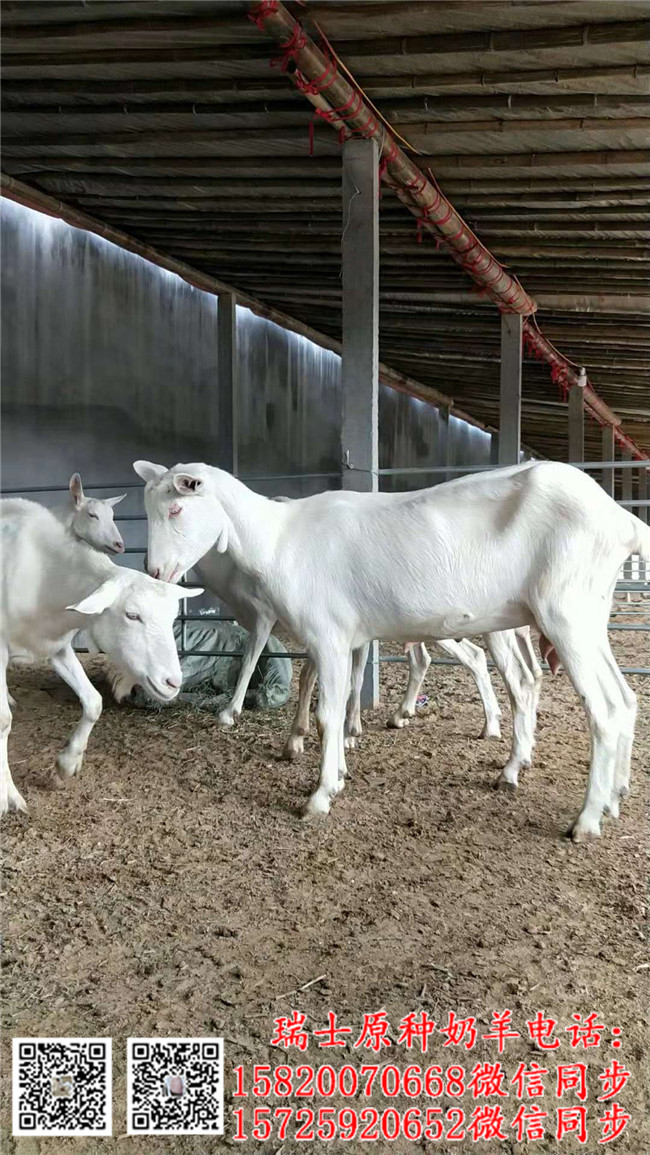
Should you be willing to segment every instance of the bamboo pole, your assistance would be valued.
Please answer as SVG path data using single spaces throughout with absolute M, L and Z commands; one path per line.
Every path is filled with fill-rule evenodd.
M 473 234 L 448 200 L 407 156 L 376 118 L 361 95 L 341 74 L 334 63 L 318 48 L 283 6 L 279 3 L 272 5 L 251 4 L 249 13 L 261 29 L 270 33 L 282 48 L 295 44 L 290 56 L 296 66 L 291 77 L 314 107 L 344 135 L 356 133 L 377 140 L 380 149 L 382 176 L 419 220 L 419 226 L 437 233 L 444 241 L 452 258 L 467 270 L 493 300 L 509 310 L 529 315 L 536 310 L 536 304 Z M 327 77 L 327 100 L 317 89 L 319 78 Z M 336 116 L 336 109 L 341 110 L 341 117 Z

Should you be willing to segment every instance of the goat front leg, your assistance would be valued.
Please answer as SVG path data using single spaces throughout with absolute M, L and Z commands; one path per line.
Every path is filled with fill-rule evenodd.
M 239 675 L 233 696 L 228 706 L 223 709 L 218 715 L 218 722 L 225 726 L 233 726 L 235 718 L 241 714 L 246 694 L 257 663 L 275 622 L 261 615 L 256 621 L 245 648 Z
M 309 733 L 310 721 L 310 704 L 317 677 L 317 671 L 315 663 L 309 657 L 303 663 L 299 681 L 299 695 L 297 708 L 293 720 L 290 732 L 283 751 L 283 758 L 291 761 L 304 753 L 304 737 Z
M 408 720 L 416 714 L 417 699 L 431 662 L 427 649 L 422 642 L 408 646 L 409 677 L 405 695 L 400 706 L 387 722 L 388 728 L 402 728 L 408 724 Z
M 321 746 L 320 778 L 318 788 L 311 796 L 305 809 L 305 818 L 329 814 L 331 800 L 343 787 L 346 770 L 343 743 L 343 730 L 345 705 L 350 683 L 350 651 L 343 642 L 339 647 L 329 649 L 316 655 L 319 683 L 319 699 L 317 717 Z
M 7 689 L 6 672 L 8 661 L 8 649 L 3 645 L 0 649 L 0 796 L 0 815 L 12 810 L 26 811 L 27 807 L 12 778 L 8 760 L 8 744 L 12 723 L 12 717 L 10 705 L 10 696 Z
M 350 691 L 346 711 L 344 743 L 344 750 L 355 749 L 356 739 L 362 735 L 361 706 L 361 694 L 369 650 L 369 642 L 352 651 Z
M 61 775 L 65 778 L 75 775 L 80 770 L 91 732 L 102 713 L 102 698 L 89 679 L 70 643 L 51 658 L 51 662 L 54 669 L 76 694 L 82 705 L 82 718 L 78 725 L 57 758 L 57 766 Z

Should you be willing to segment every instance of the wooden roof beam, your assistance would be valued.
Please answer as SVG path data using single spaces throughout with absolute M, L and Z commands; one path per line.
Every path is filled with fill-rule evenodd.
M 547 91 L 551 94 L 583 94 L 589 98 L 598 93 L 624 94 L 633 99 L 635 95 L 647 95 L 650 91 L 650 64 L 626 64 L 617 66 L 507 70 L 501 72 L 479 71 L 465 73 L 364 77 L 364 89 L 372 96 L 387 96 L 410 93 L 432 95 L 455 91 L 461 94 L 473 88 L 478 96 L 486 99 L 504 89 L 506 96 L 512 89 L 523 88 L 521 98 L 536 100 Z M 65 96 L 75 101 L 97 99 L 124 101 L 130 97 L 157 96 L 166 100 L 182 93 L 188 100 L 200 100 L 211 94 L 224 101 L 251 96 L 262 96 L 274 100 L 286 99 L 286 88 L 282 77 L 270 74 L 262 78 L 221 78 L 189 77 L 84 79 L 82 90 L 77 79 L 61 78 L 8 78 L 3 81 L 3 98 L 11 103 L 21 99 L 46 98 L 53 104 Z
M 249 17 L 261 30 L 270 34 L 285 50 L 285 68 L 292 67 L 292 79 L 301 78 L 300 88 L 317 109 L 329 111 L 329 119 L 345 135 L 356 132 L 380 142 L 383 179 L 394 188 L 407 207 L 413 212 L 421 209 L 420 226 L 441 235 L 450 255 L 457 260 L 467 251 L 486 253 L 491 266 L 495 259 L 469 231 L 452 206 L 404 154 L 395 141 L 375 119 L 360 92 L 345 81 L 334 63 L 323 55 L 281 3 L 267 4 L 249 4 Z M 637 457 L 645 458 L 644 452 L 618 428 L 622 420 L 601 400 L 588 382 L 585 388 L 585 402 L 589 411 L 597 420 L 615 427 L 615 437 Z M 508 310 L 530 315 L 535 305 L 518 283 L 510 281 L 502 291 L 499 280 L 495 284 L 487 282 L 490 297 Z M 530 347 L 534 346 L 552 367 L 558 366 L 572 385 L 577 381 L 577 376 L 561 354 L 556 352 L 531 318 L 524 323 Z M 320 89 L 311 92 L 309 86 L 329 71 L 332 75 L 327 87 L 327 100 L 323 99 Z M 469 270 L 476 283 L 481 284 L 477 264 L 473 258 Z M 348 111 L 343 122 L 332 110 L 345 107 Z M 441 220 L 437 215 L 441 206 L 444 211 Z M 507 277 L 506 271 L 497 265 L 497 269 Z M 430 202 L 430 193 L 434 192 L 434 202 Z M 492 47 L 494 34 L 489 34 Z

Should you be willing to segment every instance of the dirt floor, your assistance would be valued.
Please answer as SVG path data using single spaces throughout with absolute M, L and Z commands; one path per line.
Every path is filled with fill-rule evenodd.
M 306 1053 L 269 1047 L 274 1017 L 301 1010 L 309 1030 L 324 1027 L 330 1010 L 359 1034 L 364 1013 L 386 1009 L 394 1041 L 403 1016 L 423 1009 L 442 1026 L 451 1011 L 476 1018 L 479 1035 L 487 1033 L 493 1011 L 511 1009 L 514 1029 L 526 1035 L 526 1022 L 540 1009 L 559 1023 L 560 1052 L 540 1051 L 525 1037 L 509 1040 L 501 1057 L 494 1042 L 479 1040 L 472 1051 L 443 1046 L 439 1034 L 424 1058 L 394 1045 L 377 1060 L 407 1066 L 501 1060 L 509 1082 L 521 1061 L 536 1061 L 551 1071 L 544 1107 L 553 1118 L 556 1062 L 589 1063 L 589 1143 L 548 1138 L 530 1145 L 515 1143 L 509 1124 L 519 1105 L 512 1088 L 504 1106 L 506 1141 L 432 1143 L 382 1140 L 369 1145 L 376 1151 L 596 1152 L 599 1148 L 598 1074 L 615 1057 L 634 1075 L 619 1097 L 633 1120 L 613 1149 L 637 1155 L 650 1149 L 650 1137 L 643 1130 L 648 1028 L 648 961 L 644 898 L 647 839 L 645 776 L 650 765 L 650 678 L 629 677 L 640 701 L 632 787 L 619 821 L 604 820 L 601 840 L 575 847 L 562 835 L 582 804 L 589 747 L 582 709 L 564 675 L 544 678 L 535 762 L 515 796 L 494 791 L 493 783 L 507 756 L 508 741 L 480 741 L 482 710 L 473 684 L 462 669 L 432 666 L 425 688 L 431 699 L 403 732 L 385 730 L 385 719 L 398 703 L 405 680 L 404 665 L 382 666 L 382 706 L 368 717 L 361 747 L 349 757 L 350 777 L 328 820 L 310 825 L 297 814 L 315 780 L 318 746 L 313 735 L 300 764 L 278 761 L 288 724 L 288 713 L 247 713 L 233 732 L 222 732 L 213 717 L 180 707 L 153 714 L 107 703 L 80 776 L 59 791 L 47 789 L 54 759 L 78 718 L 78 706 L 67 687 L 44 667 L 14 670 L 9 684 L 18 701 L 10 747 L 14 776 L 30 811 L 3 819 L 4 847 L 4 1151 L 9 1155 L 56 1152 L 209 1152 L 231 1148 L 269 1152 L 365 1150 L 367 1145 L 354 1142 L 234 1142 L 230 1108 L 244 1105 L 246 1131 L 251 1134 L 252 1099 L 233 1100 L 233 1066 L 245 1064 L 248 1086 L 253 1063 L 368 1063 L 373 1051 L 319 1049 L 313 1039 Z M 114 1139 L 11 1139 L 8 1044 L 12 1036 L 110 1035 L 114 1040 Z M 125 1039 L 132 1035 L 223 1035 L 226 1041 L 226 1138 L 149 1139 L 125 1136 Z M 605 1027 L 599 1049 L 572 1051 L 564 1028 L 594 1010 Z M 613 646 L 622 665 L 650 665 L 647 634 L 613 633 Z M 465 1108 L 468 1119 L 477 1104 L 467 1095 L 416 1104 Z M 406 1110 L 415 1101 L 372 1098 L 373 1104 Z M 612 1049 L 613 1026 L 622 1028 L 622 1048 Z M 507 736 L 509 713 L 500 687 L 499 692 Z M 101 684 L 101 660 L 88 663 Z

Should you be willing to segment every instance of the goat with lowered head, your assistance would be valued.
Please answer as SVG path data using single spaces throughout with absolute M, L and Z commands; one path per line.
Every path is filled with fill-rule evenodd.
M 230 554 L 213 548 L 193 567 L 201 583 L 232 608 L 238 621 L 249 633 L 236 686 L 231 701 L 218 714 L 220 724 L 231 726 L 241 712 L 249 683 L 263 648 L 276 621 L 276 614 L 256 576 L 239 568 Z M 513 710 L 513 745 L 510 757 L 497 784 L 502 788 L 516 787 L 520 768 L 531 765 L 541 673 L 530 643 L 528 626 L 517 631 L 504 631 L 485 638 L 489 651 L 506 686 Z M 436 642 L 443 651 L 458 659 L 472 674 L 481 697 L 485 718 L 483 737 L 500 737 L 500 709 L 491 683 L 484 651 L 466 639 L 459 641 L 446 639 Z M 409 678 L 405 697 L 389 724 L 401 729 L 415 713 L 416 700 L 430 661 L 426 648 L 420 643 L 408 648 Z M 295 758 L 302 752 L 304 736 L 309 730 L 309 704 L 316 678 L 316 667 L 308 661 L 301 672 L 299 703 L 285 750 L 285 758 Z M 353 651 L 351 688 L 346 715 L 346 747 L 352 747 L 361 732 L 360 694 L 368 646 Z M 150 475 L 150 463 L 136 462 L 136 471 L 146 482 Z M 277 496 L 274 501 L 287 504 L 291 499 Z
M 48 509 L 20 498 L 0 501 L 0 528 L 2 540 L 2 566 L 0 641 L 0 812 L 26 808 L 9 771 L 7 749 L 12 720 L 6 683 L 6 669 L 10 658 L 46 658 L 80 699 L 83 711 L 81 720 L 56 761 L 62 777 L 74 775 L 81 767 L 89 736 L 102 711 L 102 699 L 89 680 L 72 646 L 73 636 L 82 628 L 133 684 L 140 683 L 151 696 L 164 702 L 177 696 L 181 683 L 181 671 L 172 628 L 180 598 L 204 592 L 199 589 L 187 590 L 151 579 L 145 574 L 119 567 L 82 541 L 74 539 Z
M 575 841 L 599 835 L 602 813 L 618 814 L 619 800 L 628 790 L 637 700 L 616 666 L 608 640 L 608 618 L 619 567 L 632 552 L 650 561 L 650 529 L 606 495 L 594 481 L 575 468 L 557 462 L 533 462 L 466 477 L 426 490 L 394 494 L 327 492 L 293 503 L 277 504 L 254 493 L 231 475 L 202 463 L 165 468 L 138 461 L 136 471 L 150 473 L 144 493 L 149 522 L 149 572 L 174 583 L 213 547 L 229 554 L 243 571 L 253 575 L 281 624 L 303 642 L 316 665 L 320 686 L 318 718 L 322 739 L 320 781 L 307 806 L 308 814 L 325 814 L 343 786 L 346 772 L 343 721 L 350 680 L 351 651 L 374 638 L 401 641 L 455 638 L 534 625 L 555 650 L 585 708 L 591 737 L 591 755 L 587 793 L 571 831 Z

